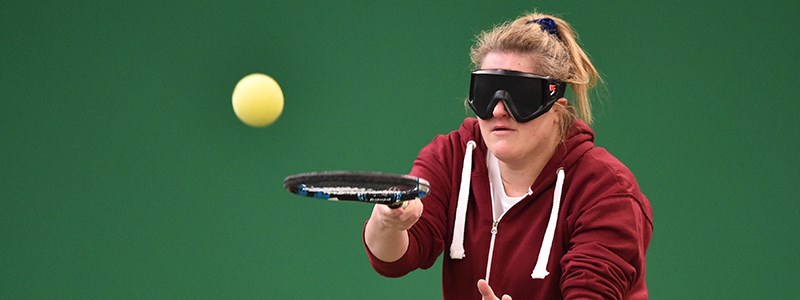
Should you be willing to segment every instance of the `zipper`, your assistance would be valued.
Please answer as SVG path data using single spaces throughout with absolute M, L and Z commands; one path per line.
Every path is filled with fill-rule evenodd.
M 496 236 L 498 232 L 498 226 L 499 220 L 494 220 L 492 226 L 490 233 L 491 231 L 491 236 L 488 257 L 486 271 L 485 279 L 489 284 L 489 280 L 492 262 L 494 248 L 495 240 Z
M 525 198 L 530 196 L 532 192 L 529 187 L 527 194 L 519 201 L 515 202 L 512 206 L 505 210 L 503 210 L 497 218 L 493 220 L 492 227 L 490 231 L 491 235 L 485 277 L 484 279 L 489 282 L 494 249 L 496 237 L 498 233 L 498 226 L 500 221 L 506 213 L 521 202 Z M 492 175 L 490 173 L 490 183 L 492 214 L 494 219 L 495 213 L 498 209 L 497 204 L 502 208 L 501 199 L 495 199 L 495 195 L 494 188 L 504 189 L 502 183 L 496 187 L 492 185 L 491 180 Z M 490 169 L 489 172 L 492 172 L 492 166 L 486 166 Z M 487 163 L 487 165 L 497 164 L 496 163 Z M 489 155 L 487 153 L 487 157 L 494 157 Z M 492 160 L 491 158 L 487 158 L 487 160 Z M 498 177 L 501 183 L 503 181 Z M 497 174 L 499 177 L 499 170 Z

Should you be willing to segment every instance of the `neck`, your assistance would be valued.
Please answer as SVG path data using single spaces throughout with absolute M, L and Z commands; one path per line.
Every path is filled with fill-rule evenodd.
M 520 160 L 508 161 L 498 160 L 500 172 L 506 194 L 512 197 L 521 196 L 527 193 L 545 166 L 549 161 L 556 150 L 557 142 L 549 144 L 541 150 Z

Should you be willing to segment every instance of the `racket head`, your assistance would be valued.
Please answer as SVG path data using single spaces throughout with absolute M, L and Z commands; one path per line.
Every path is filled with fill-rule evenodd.
M 430 184 L 424 179 L 408 175 L 404 175 L 374 172 L 340 171 L 326 171 L 324 172 L 311 172 L 292 175 L 285 178 L 284 183 L 284 188 L 294 194 L 307 197 L 336 201 L 350 201 L 379 204 L 394 206 L 404 201 L 424 198 L 430 191 Z

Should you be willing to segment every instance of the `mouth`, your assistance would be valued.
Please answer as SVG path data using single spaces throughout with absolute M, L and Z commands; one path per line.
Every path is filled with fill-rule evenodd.
M 497 125 L 492 126 L 492 132 L 498 132 L 496 133 L 504 132 L 508 132 L 513 131 L 513 129 L 505 125 L 501 124 L 497 124 Z

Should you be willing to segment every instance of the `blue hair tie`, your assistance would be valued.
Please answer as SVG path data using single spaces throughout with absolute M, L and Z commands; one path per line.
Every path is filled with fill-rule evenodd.
M 556 35 L 557 33 L 557 26 L 555 22 L 555 21 L 550 18 L 542 18 L 538 19 L 534 19 L 527 22 L 524 24 L 529 24 L 534 23 L 539 24 L 542 30 L 548 32 L 549 34 Z

